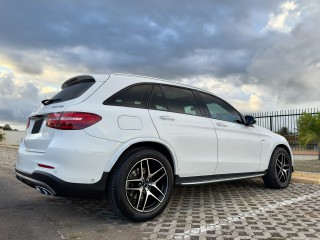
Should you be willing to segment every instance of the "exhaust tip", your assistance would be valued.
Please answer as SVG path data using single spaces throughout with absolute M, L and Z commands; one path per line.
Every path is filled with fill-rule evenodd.
M 39 186 L 35 186 L 35 187 L 41 194 L 53 196 L 54 195 L 51 191 L 46 188 Z

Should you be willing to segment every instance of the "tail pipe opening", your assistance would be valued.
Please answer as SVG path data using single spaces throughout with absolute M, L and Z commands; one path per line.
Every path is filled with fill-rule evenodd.
M 39 186 L 35 186 L 35 187 L 39 192 L 43 194 L 48 195 L 54 196 L 54 195 L 51 191 L 46 188 Z

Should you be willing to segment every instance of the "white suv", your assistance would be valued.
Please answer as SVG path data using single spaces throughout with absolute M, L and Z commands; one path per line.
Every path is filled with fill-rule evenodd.
M 42 101 L 43 105 L 29 116 L 26 135 L 19 148 L 19 156 L 16 166 L 16 175 L 18 179 L 45 194 L 60 196 L 98 197 L 106 193 L 111 205 L 122 215 L 134 221 L 143 221 L 151 219 L 160 214 L 168 203 L 172 194 L 174 185 L 190 185 L 225 181 L 256 177 L 262 177 L 267 187 L 278 189 L 287 187 L 290 182 L 293 166 L 292 153 L 285 138 L 261 127 L 253 126 L 255 119 L 250 116 L 243 116 L 228 103 L 209 92 L 169 81 L 122 74 L 79 76 L 67 80 L 62 86 L 62 90 L 51 99 Z

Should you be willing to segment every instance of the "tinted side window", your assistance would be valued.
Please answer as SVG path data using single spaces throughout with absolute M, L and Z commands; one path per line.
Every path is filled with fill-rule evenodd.
M 150 103 L 150 109 L 166 111 L 168 111 L 168 108 L 166 100 L 159 85 L 155 85 L 153 89 L 153 90 Z
M 62 90 L 52 97 L 52 99 L 60 99 L 57 101 L 54 103 L 61 102 L 77 98 L 79 97 L 91 87 L 95 82 L 93 81 L 89 81 L 87 82 L 83 82 L 68 86 Z
M 216 119 L 231 122 L 235 122 L 239 121 L 242 122 L 241 118 L 238 112 L 231 106 L 225 102 L 220 99 L 210 95 L 202 93 L 199 93 L 200 96 L 202 100 L 206 106 L 210 114 L 210 117 Z
M 192 91 L 187 89 L 180 88 L 168 86 L 161 86 L 164 95 L 167 101 L 169 111 L 173 112 L 200 116 L 201 114 L 197 103 L 194 95 Z
M 127 107 L 140 108 L 147 108 L 148 104 L 148 101 L 152 85 L 148 84 L 142 84 L 140 85 L 136 85 L 128 88 L 114 95 L 108 99 L 103 103 L 106 105 L 110 105 Z

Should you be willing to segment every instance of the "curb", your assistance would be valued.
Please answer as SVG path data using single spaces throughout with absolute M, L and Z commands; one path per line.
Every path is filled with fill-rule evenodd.
M 320 185 L 320 173 L 302 172 L 296 171 L 292 173 L 292 182 L 300 183 L 315 184 Z
M 11 148 L 15 149 L 19 149 L 19 146 L 13 145 L 8 145 L 0 144 L 0 147 Z
M 318 152 L 316 151 L 292 151 L 293 155 L 311 155 L 318 156 Z

